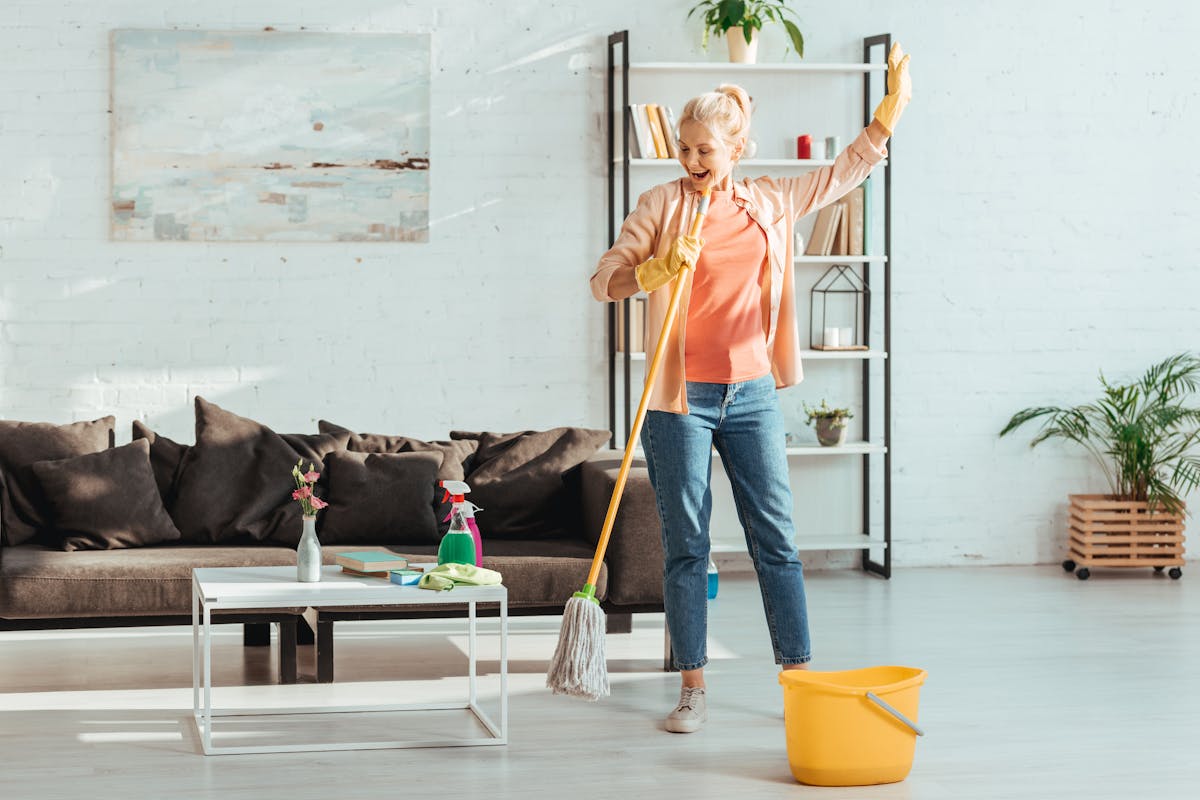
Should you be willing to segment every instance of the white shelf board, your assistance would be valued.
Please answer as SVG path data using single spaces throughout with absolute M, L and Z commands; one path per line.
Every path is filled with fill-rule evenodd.
M 855 360 L 869 358 L 886 358 L 887 354 L 883 351 L 877 350 L 830 351 L 816 350 L 803 350 L 799 352 L 802 359 L 817 360 Z M 638 362 L 646 362 L 646 352 L 635 352 L 630 354 L 631 361 Z M 617 352 L 618 361 L 623 357 L 623 353 Z
M 815 256 L 803 255 L 794 257 L 794 263 L 824 264 L 843 263 L 884 263 L 888 260 L 887 256 L 881 255 L 853 256 L 841 255 Z
M 847 63 L 782 62 L 746 64 L 715 61 L 711 62 L 634 62 L 629 65 L 630 71 L 675 71 L 708 72 L 716 71 L 733 73 L 778 72 L 843 72 L 852 73 L 883 72 L 887 70 L 885 64 L 851 62 Z
M 824 447 L 816 443 L 791 446 L 785 448 L 788 456 L 804 457 L 813 456 L 831 456 L 860 455 L 870 453 L 886 453 L 887 447 L 882 444 L 859 441 L 854 441 L 835 447 Z M 644 451 L 639 447 L 635 448 L 634 454 L 636 458 L 645 458 Z M 715 448 L 711 451 L 712 458 L 718 458 L 719 454 Z
M 842 550 L 856 550 L 871 547 L 886 548 L 886 543 L 880 539 L 873 540 L 867 536 L 851 533 L 845 534 L 811 535 L 796 535 L 795 540 L 798 551 Z M 712 544 L 711 549 L 712 555 L 733 554 L 748 556 L 744 546 L 729 544 Z
M 876 547 L 883 548 L 887 546 L 883 540 L 874 540 L 869 537 L 858 534 L 848 534 L 838 535 L 834 534 L 825 536 L 817 535 L 810 536 L 804 535 L 797 535 L 794 540 L 797 548 L 800 552 L 809 551 L 840 550 L 857 550 L 869 547 Z
M 830 159 L 812 159 L 777 158 L 773 159 L 747 159 L 737 162 L 740 168 L 758 167 L 763 168 L 787 168 L 814 169 L 831 165 L 835 162 Z M 630 165 L 634 167 L 672 166 L 679 167 L 679 160 L 672 158 L 630 158 Z M 621 163 L 622 158 L 614 158 L 614 163 Z M 887 166 L 886 158 L 878 164 Z
M 882 454 L 887 452 L 887 447 L 882 444 L 863 441 L 848 441 L 839 446 L 825 447 L 817 443 L 808 443 L 786 447 L 789 456 L 831 456 L 876 453 Z
M 801 358 L 811 360 L 865 359 L 886 358 L 888 353 L 880 350 L 857 350 L 837 351 L 815 350 L 801 350 L 800 354 Z
M 827 159 L 810 159 L 781 158 L 777 159 L 746 159 L 738 162 L 738 167 L 783 167 L 816 168 L 833 165 L 834 161 Z M 631 158 L 629 163 L 633 166 L 669 166 L 680 167 L 680 162 L 675 158 Z M 613 159 L 619 163 L 621 159 Z

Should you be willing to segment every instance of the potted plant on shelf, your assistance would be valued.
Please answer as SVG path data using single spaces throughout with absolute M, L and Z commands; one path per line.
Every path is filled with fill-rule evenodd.
M 1023 409 L 1014 414 L 1000 433 L 1001 437 L 1032 421 L 1042 420 L 1041 431 L 1031 440 L 1031 448 L 1053 437 L 1081 444 L 1099 463 L 1109 483 L 1109 495 L 1069 495 L 1070 556 L 1062 565 L 1069 572 L 1081 565 L 1076 577 L 1087 579 L 1090 566 L 1149 566 L 1158 571 L 1169 566 L 1172 579 L 1182 576 L 1185 496 L 1200 484 L 1200 455 L 1195 451 L 1200 438 L 1200 407 L 1187 407 L 1188 398 L 1200 385 L 1200 358 L 1184 352 L 1151 367 L 1137 382 L 1113 386 L 1100 374 L 1103 396 L 1096 402 L 1068 408 L 1050 406 Z
M 807 415 L 806 424 L 815 425 L 818 442 L 824 447 L 838 446 L 844 443 L 846 434 L 847 422 L 854 414 L 847 408 L 830 408 L 823 399 L 819 407 L 813 408 L 805 404 L 804 408 Z
M 702 0 L 689 11 L 688 19 L 698 11 L 702 13 L 705 24 L 701 45 L 706 50 L 710 37 L 713 33 L 726 36 L 729 52 L 730 61 L 734 63 L 755 63 L 759 30 L 767 20 L 783 25 L 798 56 L 802 58 L 804 53 L 804 40 L 799 28 L 785 15 L 795 13 L 783 3 L 770 0 Z

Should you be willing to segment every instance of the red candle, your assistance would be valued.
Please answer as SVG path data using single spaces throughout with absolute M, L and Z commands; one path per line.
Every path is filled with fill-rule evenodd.
M 811 147 L 812 139 L 811 135 L 805 134 L 797 137 L 797 159 L 811 159 Z

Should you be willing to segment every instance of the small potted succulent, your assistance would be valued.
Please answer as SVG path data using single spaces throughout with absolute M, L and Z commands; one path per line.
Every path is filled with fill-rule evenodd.
M 700 11 L 705 25 L 701 43 L 702 49 L 707 49 L 710 36 L 714 34 L 726 36 L 731 63 L 755 63 L 759 30 L 763 27 L 764 22 L 769 21 L 783 25 L 798 56 L 802 58 L 804 53 L 804 39 L 797 25 L 784 15 L 795 13 L 782 2 L 767 0 L 702 0 L 689 11 L 688 18 Z
M 844 443 L 846 435 L 847 421 L 854 416 L 849 408 L 830 408 L 823 399 L 821 405 L 814 408 L 805 404 L 804 408 L 807 415 L 806 423 L 815 427 L 818 440 L 821 445 L 827 447 L 838 446 Z

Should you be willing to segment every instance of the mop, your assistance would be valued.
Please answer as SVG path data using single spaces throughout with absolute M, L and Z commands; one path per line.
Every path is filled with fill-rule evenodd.
M 581 591 L 575 593 L 565 604 L 559 641 L 548 671 L 546 684 L 554 693 L 582 697 L 593 701 L 610 694 L 605 651 L 606 622 L 604 613 L 595 597 L 596 584 L 631 465 L 635 446 L 646 414 L 650 388 L 654 383 L 679 306 L 685 282 L 681 276 L 676 280 L 653 357 L 647 372 L 644 388 L 631 430 L 587 580 Z M 704 190 L 692 223 L 690 235 L 698 237 L 709 205 L 711 185 Z

